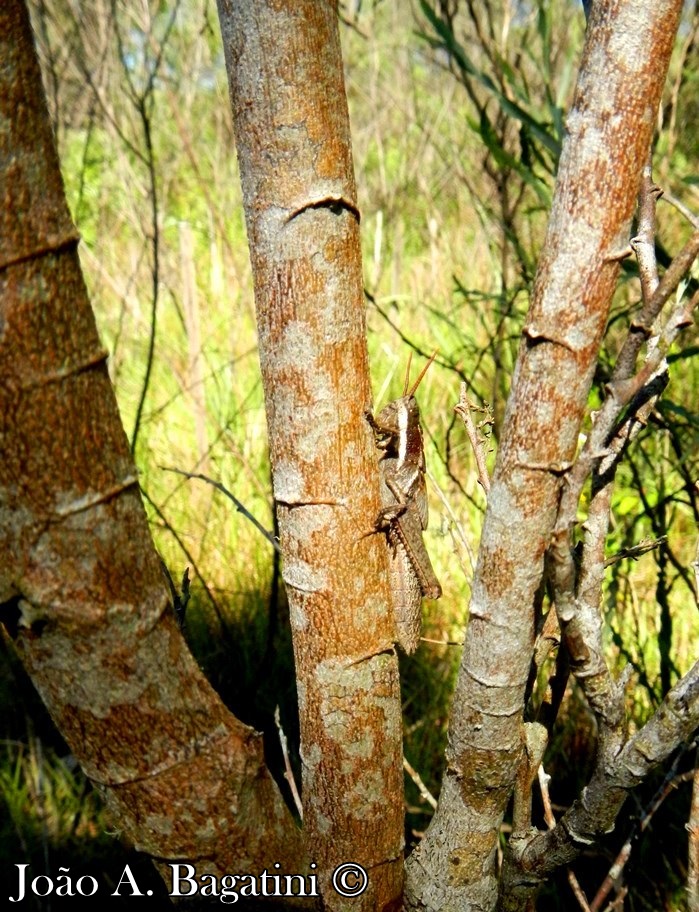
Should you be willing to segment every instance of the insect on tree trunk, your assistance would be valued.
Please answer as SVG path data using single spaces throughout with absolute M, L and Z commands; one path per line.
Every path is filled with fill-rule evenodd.
M 376 521 L 376 530 L 385 530 L 389 547 L 390 575 L 396 625 L 396 641 L 406 653 L 411 654 L 417 649 L 421 632 L 421 603 L 423 598 L 440 599 L 442 591 L 421 535 L 428 525 L 428 507 L 425 480 L 426 467 L 419 408 L 415 396 L 416 390 L 433 360 L 434 354 L 409 390 L 410 359 L 407 367 L 403 396 L 387 404 L 375 418 L 370 412 L 366 416 L 374 431 L 380 456 L 382 509 Z

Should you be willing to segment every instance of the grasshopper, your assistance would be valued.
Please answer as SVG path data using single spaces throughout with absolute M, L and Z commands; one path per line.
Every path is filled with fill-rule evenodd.
M 385 531 L 389 546 L 390 572 L 397 631 L 397 642 L 406 653 L 411 654 L 417 649 L 421 631 L 421 598 L 438 599 L 442 593 L 422 537 L 428 523 L 428 510 L 425 481 L 426 469 L 420 415 L 415 393 L 427 370 L 436 356 L 435 352 L 414 383 L 409 388 L 410 358 L 407 366 L 403 396 L 387 404 L 376 416 L 367 411 L 366 417 L 373 430 L 380 458 L 382 508 L 376 520 L 375 531 Z

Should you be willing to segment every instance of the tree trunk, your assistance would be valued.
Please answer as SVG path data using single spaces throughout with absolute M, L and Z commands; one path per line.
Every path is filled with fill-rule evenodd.
M 328 909 L 382 910 L 399 907 L 403 872 L 403 805 L 400 689 L 384 539 L 370 533 L 380 508 L 377 462 L 372 433 L 364 414 L 370 403 L 359 229 L 336 8 L 330 0 L 219 0 L 219 4 L 252 264 L 276 506 L 290 609 L 299 697 L 305 838 L 309 857 L 318 863 L 324 902 Z M 338 894 L 328 882 L 332 870 L 342 863 L 359 863 L 369 872 L 369 887 L 361 897 L 350 901 Z
M 473 585 L 466 641 L 453 703 L 446 770 L 437 811 L 423 840 L 408 861 L 408 908 L 436 910 L 494 909 L 497 899 L 496 850 L 500 828 L 518 771 L 525 759 L 524 697 L 533 653 L 537 596 L 544 572 L 544 556 L 551 541 L 562 484 L 575 456 L 580 427 L 618 274 L 620 257 L 628 250 L 631 222 L 682 5 L 681 0 L 613 0 L 593 4 L 573 107 L 567 118 L 568 133 L 563 147 L 551 216 L 512 384 L 490 493 Z
M 137 473 L 121 423 L 79 265 L 77 233 L 69 217 L 27 12 L 21 0 L 5 0 L 0 9 L 0 220 L 0 548 L 0 619 L 65 740 L 113 813 L 116 825 L 139 849 L 155 858 L 168 884 L 172 881 L 168 860 L 197 862 L 197 874 L 260 870 L 281 861 L 286 871 L 302 873 L 304 860 L 298 830 L 264 764 L 262 737 L 230 715 L 205 679 L 180 635 L 140 498 Z

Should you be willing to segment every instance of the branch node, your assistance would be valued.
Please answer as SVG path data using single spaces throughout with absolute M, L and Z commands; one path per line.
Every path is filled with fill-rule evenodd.
M 340 194 L 333 194 L 331 193 L 321 197 L 310 199 L 292 210 L 285 219 L 284 224 L 288 224 L 306 211 L 314 209 L 326 208 L 334 214 L 339 215 L 343 210 L 349 212 L 355 216 L 358 223 L 361 219 L 360 210 L 354 202 L 350 201 Z
M 612 251 L 603 256 L 603 262 L 607 263 L 612 262 L 619 262 L 627 258 L 632 255 L 634 251 L 632 245 L 632 241 L 620 249 Z
M 575 354 L 577 353 L 574 347 L 563 338 L 554 336 L 550 333 L 538 330 L 534 325 L 527 325 L 522 330 L 523 334 L 528 341 L 530 347 L 536 345 L 546 342 L 562 347 Z

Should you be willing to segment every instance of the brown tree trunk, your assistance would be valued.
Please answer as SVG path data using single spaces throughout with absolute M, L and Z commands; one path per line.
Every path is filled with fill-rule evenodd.
M 330 0 L 219 0 L 219 5 L 253 271 L 274 486 L 291 619 L 299 694 L 303 775 L 304 830 L 309 857 L 318 863 L 326 908 L 378 910 L 399 907 L 403 872 L 403 807 L 400 691 L 384 542 L 379 535 L 368 535 L 379 510 L 377 462 L 371 430 L 363 414 L 370 404 L 359 228 L 336 9 Z M 331 887 L 328 876 L 337 865 L 359 862 L 369 873 L 369 887 L 360 899 L 346 900 Z
M 619 269 L 619 258 L 628 248 L 633 213 L 682 5 L 681 0 L 613 0 L 593 4 L 573 107 L 567 119 L 568 135 L 564 144 L 546 242 L 539 265 L 508 404 L 490 493 L 472 592 L 466 641 L 453 703 L 446 771 L 437 811 L 424 838 L 407 863 L 409 908 L 436 910 L 494 909 L 497 898 L 496 850 L 500 825 L 524 756 L 523 701 L 531 663 L 535 629 L 535 604 L 555 521 L 562 481 L 571 465 Z
M 76 231 L 69 217 L 27 12 L 21 0 L 5 0 L 0 8 L 0 418 L 0 618 L 65 740 L 113 813 L 117 827 L 142 851 L 156 858 L 168 884 L 172 880 L 167 860 L 196 863 L 197 874 L 254 871 L 282 862 L 286 871 L 302 872 L 303 857 L 299 833 L 264 763 L 261 736 L 230 715 L 201 673 L 178 630 L 140 498 L 137 475 L 120 419 L 79 266 Z

